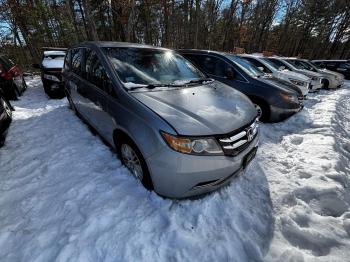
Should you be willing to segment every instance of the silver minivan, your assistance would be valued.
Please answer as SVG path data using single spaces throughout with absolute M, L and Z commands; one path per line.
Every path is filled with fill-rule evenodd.
M 95 129 L 102 138 L 116 150 L 122 162 L 145 187 L 167 197 L 180 198 L 197 195 L 212 191 L 228 183 L 236 176 L 242 173 L 248 164 L 255 157 L 258 141 L 258 130 L 257 113 L 253 105 L 246 96 L 226 85 L 209 78 L 183 57 L 169 49 L 129 43 L 105 42 L 87 42 L 71 47 L 67 52 L 63 72 L 63 80 L 70 107 L 86 122 Z

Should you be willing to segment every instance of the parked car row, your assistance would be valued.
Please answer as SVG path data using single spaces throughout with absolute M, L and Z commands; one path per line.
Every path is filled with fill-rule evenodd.
M 302 110 L 304 101 L 310 92 L 323 88 L 338 88 L 344 83 L 344 75 L 320 68 L 312 62 L 303 59 L 273 56 L 268 57 L 258 54 L 236 54 L 221 52 L 189 49 L 175 50 L 138 44 L 111 42 L 86 42 L 67 49 L 51 48 L 44 50 L 41 63 L 32 65 L 40 70 L 44 89 L 50 98 L 59 98 L 66 95 L 71 109 L 100 135 L 104 141 L 116 150 L 122 162 L 145 187 L 167 197 L 182 198 L 210 192 L 228 183 L 235 177 L 242 174 L 257 152 L 258 144 L 259 122 L 275 122 L 280 121 Z M 3 106 L 3 119 L 11 119 L 9 107 Z
M 329 79 L 329 88 L 341 85 L 343 80 L 334 74 L 338 81 L 328 78 L 329 72 L 320 72 L 306 61 L 306 65 L 302 68 L 295 64 L 296 59 L 276 57 L 264 57 L 257 55 L 236 55 L 228 53 L 202 50 L 175 50 L 137 44 L 109 42 L 86 42 L 67 49 L 62 75 L 62 82 L 71 108 L 76 114 L 97 131 L 100 136 L 118 152 L 121 160 L 131 172 L 146 188 L 154 190 L 159 194 L 167 197 L 180 198 L 192 196 L 212 191 L 228 183 L 235 177 L 243 172 L 256 153 L 258 145 L 258 132 L 259 121 L 275 122 L 280 121 L 301 110 L 308 93 L 325 86 L 325 79 Z
M 312 63 L 316 66 L 321 69 L 325 69 L 330 70 L 330 71 L 339 73 L 343 75 L 344 75 L 345 79 L 350 79 L 350 60 L 313 60 Z

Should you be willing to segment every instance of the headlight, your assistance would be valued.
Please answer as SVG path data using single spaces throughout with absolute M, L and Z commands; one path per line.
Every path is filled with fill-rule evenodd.
M 304 75 L 305 75 L 310 78 L 312 78 L 310 79 L 314 81 L 318 81 L 321 79 L 316 76 L 314 76 L 307 74 L 304 73 Z
M 299 103 L 298 97 L 295 95 L 288 94 L 282 93 L 280 93 L 281 96 L 286 102 Z
M 52 75 L 44 74 L 44 78 L 52 81 L 59 82 L 61 81 L 57 78 L 57 77 Z
M 186 154 L 201 155 L 222 155 L 223 153 L 222 149 L 214 138 L 196 138 L 176 136 L 160 131 L 161 135 L 169 146 L 169 147 L 178 152 Z
M 295 79 L 290 78 L 289 81 L 290 79 L 291 83 L 295 84 L 293 85 L 304 86 L 308 84 L 306 82 Z

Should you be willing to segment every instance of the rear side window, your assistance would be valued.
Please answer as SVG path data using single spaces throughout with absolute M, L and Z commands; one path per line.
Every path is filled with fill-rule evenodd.
M 114 95 L 114 93 L 110 79 L 108 76 L 106 71 L 100 60 L 97 55 L 93 50 L 87 49 L 85 54 L 86 60 L 85 64 L 84 77 L 86 80 L 93 84 L 97 87 L 110 94 L 110 95 Z
M 81 67 L 82 59 L 82 49 L 74 49 L 70 52 L 72 52 L 71 63 L 71 71 L 80 76 L 82 75 Z

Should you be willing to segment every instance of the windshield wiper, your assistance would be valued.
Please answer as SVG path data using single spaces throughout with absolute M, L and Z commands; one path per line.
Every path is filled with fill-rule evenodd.
M 200 78 L 198 79 L 190 80 L 190 81 L 185 83 L 184 85 L 190 84 L 194 84 L 199 83 L 207 82 L 211 81 L 209 82 L 215 81 L 211 78 Z
M 179 85 L 165 84 L 149 84 L 147 85 L 141 85 L 135 86 L 128 88 L 129 91 L 133 91 L 134 90 L 143 88 L 150 89 L 150 90 L 155 88 L 158 87 L 176 87 Z

